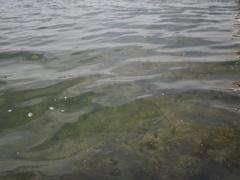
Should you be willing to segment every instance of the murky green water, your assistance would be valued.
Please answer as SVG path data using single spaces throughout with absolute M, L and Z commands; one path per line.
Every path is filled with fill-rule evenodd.
M 212 180 L 240 180 L 240 82 L 240 13 L 239 2 L 233 0 L 203 1 L 189 0 L 145 0 L 141 1 L 127 0 L 89 0 L 85 1 L 75 0 L 44 0 L 40 1 L 26 0 L 1 0 L 0 11 L 0 180 L 7 180 Z

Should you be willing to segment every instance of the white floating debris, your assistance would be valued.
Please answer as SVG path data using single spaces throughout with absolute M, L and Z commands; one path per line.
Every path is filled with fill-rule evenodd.
M 16 155 L 19 156 L 20 154 L 20 152 L 16 152 Z
M 62 109 L 62 110 L 59 111 L 62 112 L 62 113 L 66 111 Z
M 67 100 L 67 96 L 64 96 L 64 100 Z
M 31 113 L 30 111 L 27 115 L 29 116 L 27 117 L 32 117 L 33 115 L 32 111 Z
M 160 94 L 163 96 L 166 94 L 164 93 Z
M 54 107 L 49 107 L 49 110 L 54 110 Z
M 8 109 L 8 112 L 12 112 L 12 109 Z
M 54 97 L 54 101 L 57 101 L 56 97 L 55 99 Z

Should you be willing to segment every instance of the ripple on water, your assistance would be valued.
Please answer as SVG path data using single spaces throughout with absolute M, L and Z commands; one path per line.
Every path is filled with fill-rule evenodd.
M 239 75 L 240 71 L 239 50 L 239 14 L 236 1 L 223 1 L 162 0 L 140 1 L 118 0 L 105 0 L 71 1 L 57 0 L 50 1 L 10 0 L 1 3 L 0 10 L 0 132 L 0 179 L 8 180 L 53 179 L 97 179 L 116 179 L 143 180 L 164 179 L 195 180 L 199 179 L 214 180 L 239 180 L 240 159 L 239 128 L 240 106 Z

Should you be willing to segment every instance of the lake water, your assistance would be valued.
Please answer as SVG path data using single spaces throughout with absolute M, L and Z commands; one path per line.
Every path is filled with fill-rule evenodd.
M 0 180 L 240 180 L 240 25 L 240 6 L 238 1 L 231 0 L 85 0 L 0 0 L 0 170 Z

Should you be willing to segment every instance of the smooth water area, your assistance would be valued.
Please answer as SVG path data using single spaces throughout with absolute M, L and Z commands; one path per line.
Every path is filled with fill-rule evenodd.
M 93 0 L 0 0 L 0 170 L 0 180 L 240 180 L 240 26 L 240 2 L 235 0 Z

